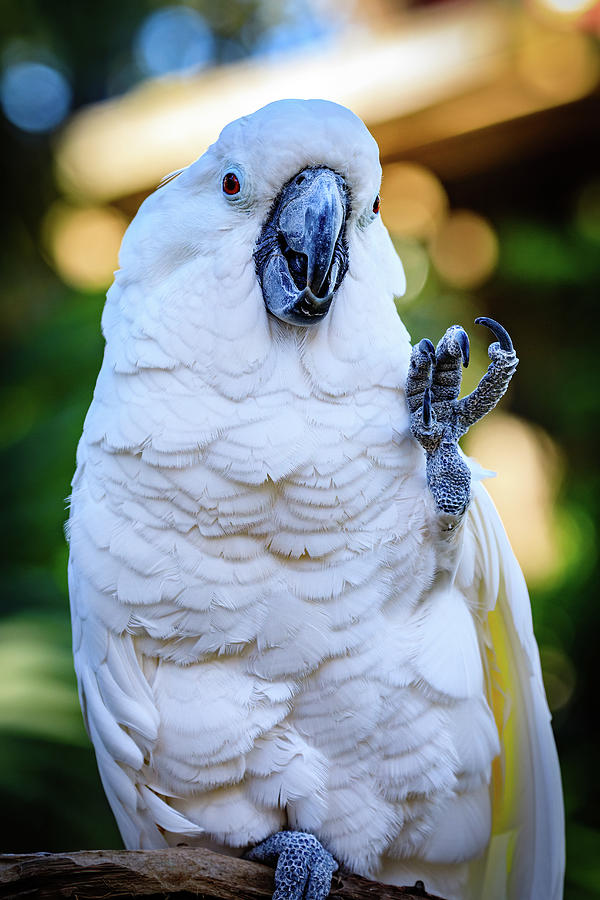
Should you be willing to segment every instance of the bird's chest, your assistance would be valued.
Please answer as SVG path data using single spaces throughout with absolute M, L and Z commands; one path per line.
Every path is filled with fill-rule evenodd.
M 420 552 L 425 514 L 422 454 L 406 434 L 403 397 L 390 391 L 378 397 L 368 391 L 334 405 L 314 399 L 290 408 L 275 404 L 270 414 L 243 431 L 244 453 L 239 428 L 233 428 L 207 449 L 200 475 L 206 482 L 196 513 L 200 538 L 199 549 L 206 554 L 206 570 L 218 569 L 222 582 L 211 585 L 229 611 L 238 609 L 240 620 L 253 619 L 256 637 L 254 665 L 268 677 L 302 671 L 325 658 L 345 653 L 376 626 L 387 603 L 414 596 L 419 573 L 433 564 L 429 554 Z M 250 482 L 245 473 L 251 467 L 267 476 L 258 484 Z M 216 609 L 213 625 L 224 616 Z M 218 554 L 219 565 L 211 565 Z
M 265 542 L 271 555 L 294 559 L 324 559 L 339 550 L 347 550 L 350 556 L 372 549 L 382 526 L 381 515 L 387 513 L 387 530 L 391 535 L 408 522 L 410 511 L 407 506 L 394 512 L 396 500 L 407 500 L 412 490 L 411 476 L 416 476 L 423 488 L 423 454 L 408 435 L 406 410 L 403 396 L 397 391 L 371 389 L 334 401 L 311 396 L 290 398 L 284 391 L 263 397 L 246 419 L 223 428 L 218 438 L 205 447 L 196 477 L 203 487 L 200 494 L 197 487 L 199 532 L 214 537 L 247 534 Z M 364 539 L 357 543 L 359 533 Z

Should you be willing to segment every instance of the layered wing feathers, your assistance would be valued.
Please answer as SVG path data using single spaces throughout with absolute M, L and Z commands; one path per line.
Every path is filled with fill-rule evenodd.
M 501 740 L 501 752 L 494 765 L 493 792 L 493 831 L 483 895 L 487 898 L 507 897 L 511 900 L 561 900 L 564 872 L 564 817 L 560 771 L 543 684 L 538 649 L 534 638 L 529 597 L 523 576 L 491 498 L 480 483 L 475 483 L 467 527 L 477 548 L 477 564 L 480 570 L 482 605 L 490 608 L 481 625 L 485 639 L 490 698 Z M 498 887 L 505 884 L 506 894 L 498 893 Z

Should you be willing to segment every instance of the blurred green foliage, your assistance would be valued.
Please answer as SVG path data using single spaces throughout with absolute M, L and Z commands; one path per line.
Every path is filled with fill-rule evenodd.
M 2 507 L 5 512 L 0 523 L 3 560 L 0 581 L 0 790 L 5 811 L 0 845 L 6 850 L 120 846 L 120 840 L 102 790 L 79 709 L 72 663 L 66 577 L 67 551 L 63 530 L 76 445 L 103 350 L 98 326 L 103 298 L 75 295 L 62 288 L 62 298 L 18 336 L 12 335 L 3 358 L 4 375 L 1 399 Z M 20 276 L 27 281 L 26 264 Z
M 99 324 L 103 298 L 65 288 L 45 262 L 40 236 L 41 217 L 54 197 L 49 139 L 27 137 L 3 122 L 2 162 L 5 174 L 0 327 L 2 386 L 0 390 L 0 442 L 2 478 L 0 629 L 0 793 L 2 806 L 1 847 L 16 851 L 120 846 L 120 840 L 105 800 L 79 712 L 71 660 L 63 526 L 77 442 L 103 352 Z M 596 435 L 600 413 L 600 395 L 597 386 L 600 278 L 600 198 L 594 175 L 600 147 L 573 144 L 563 150 L 446 185 L 453 207 L 469 207 L 487 216 L 500 234 L 500 263 L 495 277 L 474 296 L 452 292 L 431 271 L 417 297 L 399 307 L 415 341 L 424 335 L 436 339 L 452 321 L 465 323 L 474 339 L 472 379 L 485 367 L 486 335 L 469 325 L 477 314 L 493 315 L 510 328 L 522 362 L 507 402 L 515 413 L 545 428 L 568 460 L 557 511 L 565 517 L 568 561 L 558 578 L 533 590 L 534 619 L 540 645 L 559 649 L 574 666 L 576 682 L 571 699 L 554 717 L 564 776 L 568 827 L 568 900 L 600 897 L 600 779 L 598 760 L 596 637 L 600 629 L 596 516 L 600 503 L 600 485 Z M 83 6 L 29 1 L 3 6 L 6 34 L 48 45 L 73 75 L 77 104 L 107 94 L 111 64 L 125 53 L 143 16 L 159 2 L 109 3 Z M 231 4 L 229 16 L 213 26 L 224 42 L 243 32 L 248 47 L 261 31 L 260 2 Z

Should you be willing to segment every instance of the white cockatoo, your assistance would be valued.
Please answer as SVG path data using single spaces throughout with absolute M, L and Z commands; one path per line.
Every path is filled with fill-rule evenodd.
M 474 394 L 457 401 L 462 363 L 468 363 L 468 338 L 460 326 L 451 326 L 435 349 L 427 338 L 412 349 L 392 299 L 404 290 L 403 269 L 378 213 L 381 171 L 376 143 L 357 116 L 330 101 L 280 101 L 228 125 L 205 154 L 146 199 L 126 234 L 104 313 L 105 355 L 78 451 L 70 519 L 70 577 L 75 661 L 83 712 L 107 795 L 127 848 L 159 848 L 184 842 L 278 863 L 276 898 L 323 900 L 336 866 L 391 884 L 425 883 L 428 890 L 454 900 L 560 900 L 564 860 L 561 786 L 526 587 L 494 507 L 456 443 L 469 424 L 489 410 L 504 392 L 517 361 L 508 333 L 491 319 L 482 320 L 495 334 L 489 370 Z

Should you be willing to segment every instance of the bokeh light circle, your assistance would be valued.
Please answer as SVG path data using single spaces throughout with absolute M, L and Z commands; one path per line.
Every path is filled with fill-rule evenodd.
M 495 503 L 524 573 L 530 584 L 548 582 L 564 564 L 564 548 L 555 512 L 557 494 L 563 474 L 564 462 L 558 447 L 545 431 L 515 416 L 496 410 L 492 416 L 487 417 L 468 433 L 465 440 L 465 451 L 488 469 L 501 471 L 501 477 L 486 479 L 486 487 Z M 486 342 L 493 339 L 488 331 Z
M 568 704 L 572 697 L 575 690 L 577 679 L 576 671 L 572 662 L 561 648 L 542 645 L 540 649 L 540 659 L 542 667 L 545 688 L 549 707 L 552 712 L 559 710 Z
M 397 236 L 429 240 L 434 236 L 447 213 L 448 201 L 444 188 L 436 176 L 429 169 L 414 163 L 399 162 L 387 165 L 384 169 L 382 185 L 382 197 L 385 205 L 384 218 L 386 226 Z
M 72 97 L 71 87 L 63 74 L 55 68 L 44 63 L 31 61 L 21 61 L 8 66 L 3 73 L 0 83 L 0 100 L 4 114 L 9 121 L 23 131 L 34 133 L 43 133 L 55 129 L 64 119 L 70 108 Z
M 566 33 L 546 29 L 537 31 L 523 44 L 516 57 L 517 70 L 526 85 L 554 102 L 570 102 L 586 95 L 596 87 L 600 79 L 600 63 L 595 43 L 586 35 L 574 31 Z
M 574 16 L 581 15 L 594 6 L 597 0 L 537 0 L 540 4 L 556 14 L 568 16 Z
M 398 299 L 399 309 L 419 296 L 425 285 L 429 274 L 430 263 L 427 251 L 421 242 L 413 238 L 400 237 L 394 236 L 394 245 L 402 262 L 406 278 L 406 289 L 404 295 Z
M 126 218 L 119 210 L 109 207 L 77 208 L 58 202 L 49 210 L 44 224 L 45 242 L 50 254 L 53 264 L 61 278 L 67 283 L 81 290 L 105 290 L 110 284 L 118 264 L 118 255 L 121 242 L 128 223 Z
M 200 13 L 189 7 L 179 6 L 161 8 L 147 17 L 138 32 L 135 44 L 135 54 L 138 65 L 145 74 L 152 76 L 159 76 L 192 68 L 201 68 L 211 62 L 214 56 L 214 39 L 211 31 Z
M 460 210 L 452 213 L 444 222 L 430 246 L 431 259 L 439 274 L 452 286 L 461 289 L 472 289 L 481 285 L 494 271 L 498 258 L 498 240 L 492 227 L 482 216 L 467 210 Z

